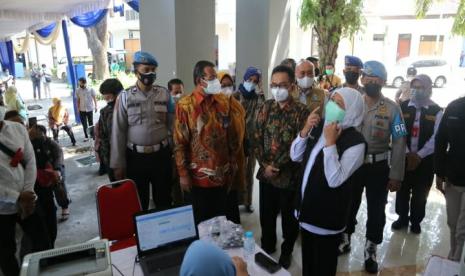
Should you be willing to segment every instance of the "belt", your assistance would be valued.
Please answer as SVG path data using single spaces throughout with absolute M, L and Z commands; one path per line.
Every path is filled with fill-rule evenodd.
M 144 153 L 148 154 L 157 152 L 168 145 L 168 140 L 164 139 L 166 140 L 162 140 L 159 144 L 148 146 L 141 146 L 128 142 L 127 145 L 128 148 L 138 153 Z
M 373 164 L 379 162 L 384 161 L 389 159 L 390 153 L 388 152 L 383 152 L 385 153 L 373 154 L 368 154 L 365 159 L 365 163 Z

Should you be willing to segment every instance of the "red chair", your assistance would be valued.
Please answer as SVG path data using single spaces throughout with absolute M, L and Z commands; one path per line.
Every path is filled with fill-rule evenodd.
M 100 237 L 111 241 L 110 251 L 115 251 L 136 245 L 134 224 L 133 219 L 134 214 L 141 211 L 141 207 L 135 183 L 131 180 L 127 179 L 100 186 L 97 190 L 96 198 Z

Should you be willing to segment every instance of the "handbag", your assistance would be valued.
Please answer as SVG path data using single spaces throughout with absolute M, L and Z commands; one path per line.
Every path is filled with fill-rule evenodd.
M 16 160 L 13 160 L 17 157 L 17 153 L 10 149 L 2 143 L 0 141 L 0 150 L 6 154 L 8 156 L 12 158 L 12 162 Z M 20 160 L 17 160 L 22 166 L 24 170 L 26 167 L 26 163 L 22 157 Z M 11 161 L 10 164 L 12 164 Z

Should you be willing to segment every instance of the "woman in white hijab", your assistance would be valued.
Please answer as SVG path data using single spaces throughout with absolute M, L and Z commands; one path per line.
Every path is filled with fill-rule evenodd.
M 352 175 L 363 164 L 366 150 L 366 145 L 363 135 L 356 130 L 363 120 L 364 112 L 364 102 L 360 93 L 356 90 L 349 88 L 342 88 L 335 91 L 326 105 L 324 123 L 320 123 L 321 120 L 316 109 L 310 114 L 304 127 L 291 146 L 291 157 L 294 162 L 303 162 L 298 204 L 296 215 L 301 227 L 302 239 L 302 253 L 303 275 L 335 275 L 337 267 L 338 247 L 340 234 L 345 229 L 349 213 L 351 198 Z

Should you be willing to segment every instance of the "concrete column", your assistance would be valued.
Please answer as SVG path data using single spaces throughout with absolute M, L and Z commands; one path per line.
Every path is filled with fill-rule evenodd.
M 215 14 L 215 0 L 198 0 L 194 1 L 188 0 L 140 0 L 140 18 L 141 46 L 142 50 L 153 53 L 159 61 L 158 77 L 157 84 L 166 86 L 169 80 L 176 77 L 181 79 L 185 84 L 185 88 L 186 92 L 190 92 L 194 87 L 192 74 L 195 63 L 200 60 L 205 60 L 214 61 Z
M 290 13 L 291 7 L 290 0 L 271 0 L 267 1 L 257 0 L 236 0 L 236 74 L 238 83 L 242 81 L 243 74 L 248 66 L 255 66 L 262 70 L 263 76 L 263 86 L 266 93 L 268 92 L 269 80 L 273 68 L 289 55 L 290 25 Z

